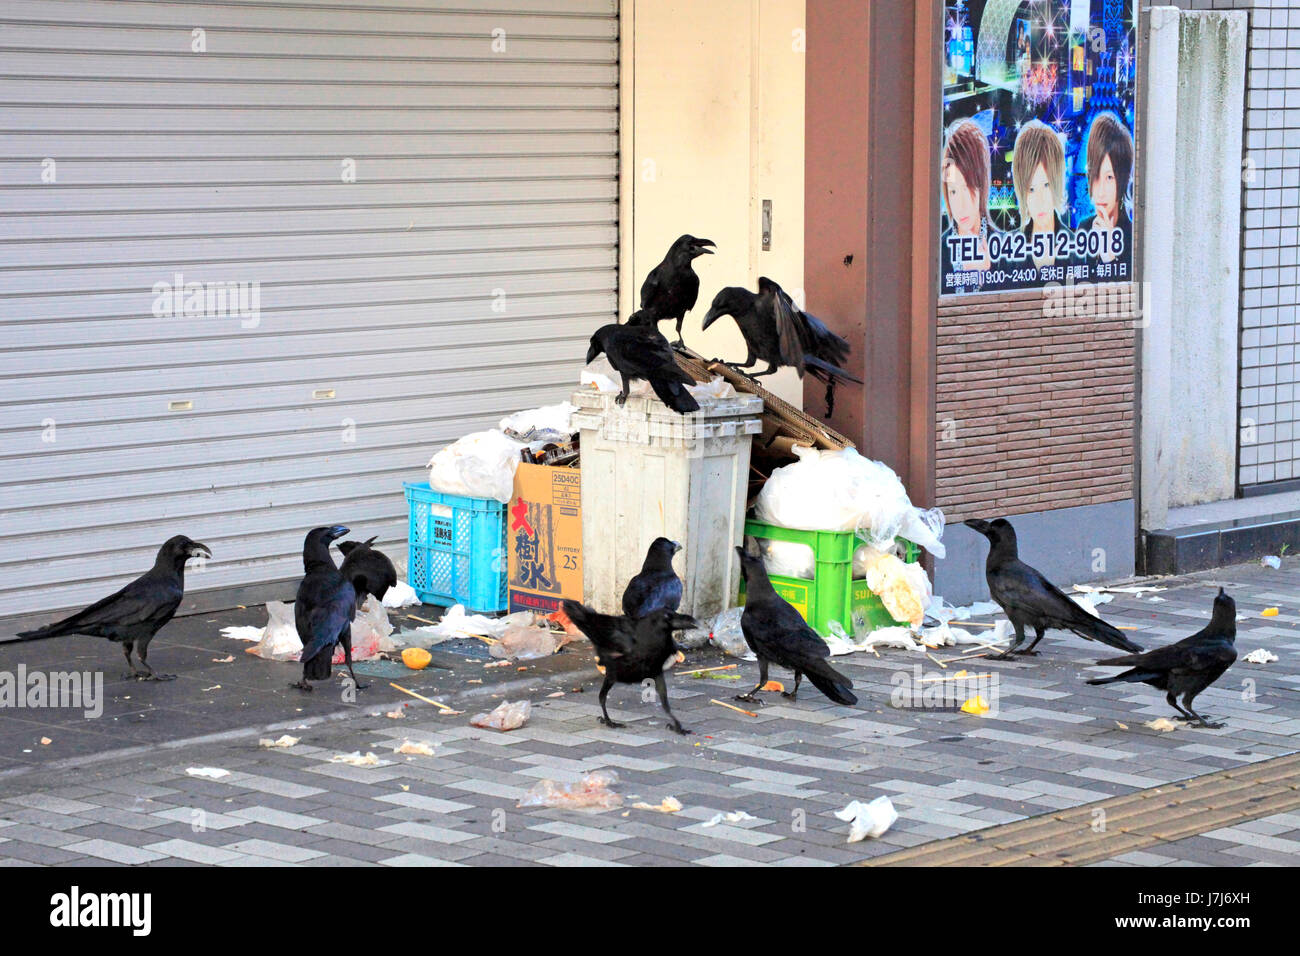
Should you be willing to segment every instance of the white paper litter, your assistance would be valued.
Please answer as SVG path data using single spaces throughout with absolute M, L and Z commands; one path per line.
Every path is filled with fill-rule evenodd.
M 1279 660 L 1278 656 L 1263 648 L 1259 648 L 1242 657 L 1243 661 L 1256 664 L 1266 664 Z
M 734 397 L 737 393 L 732 385 L 720 376 L 716 375 L 708 382 L 687 386 L 687 391 L 697 399 L 708 398 L 717 398 L 721 399 Z
M 296 738 L 286 734 L 277 739 L 261 738 L 258 745 L 263 748 L 278 748 L 285 749 L 293 747 L 300 742 L 300 738 Z
M 789 528 L 809 530 L 856 531 L 864 540 L 882 550 L 893 546 L 895 536 L 901 535 L 941 558 L 946 554 L 941 539 L 944 517 L 939 509 L 924 511 L 913 506 L 899 477 L 883 463 L 862 457 L 852 448 L 832 452 L 794 447 L 798 462 L 775 469 L 758 496 L 755 516 L 761 521 Z
M 221 779 L 230 775 L 230 771 L 221 768 L 207 767 L 191 767 L 186 770 L 186 775 L 209 779 Z
M 622 378 L 609 362 L 606 356 L 602 354 L 590 363 L 581 371 L 579 379 L 580 385 L 584 387 L 589 386 L 595 387 L 598 391 L 608 393 L 618 393 L 621 389 Z M 639 397 L 650 394 L 651 387 L 648 381 L 638 379 L 629 383 L 629 397 Z
M 414 742 L 407 739 L 393 752 L 408 755 L 415 755 L 434 756 L 434 746 L 424 741 L 416 741 Z
M 358 751 L 347 754 L 341 754 L 330 757 L 332 763 L 341 763 L 353 766 L 365 767 L 366 766 L 378 766 L 380 762 L 379 758 L 372 752 L 368 752 L 364 755 Z
M 428 463 L 430 489 L 447 494 L 492 499 L 507 504 L 512 496 L 515 472 L 521 460 L 520 454 L 524 445 L 509 438 L 496 428 L 469 434 L 436 453 Z
M 1161 717 L 1145 723 L 1144 726 L 1152 730 L 1159 732 L 1171 732 L 1178 729 L 1179 724 L 1169 718 Z
M 1271 555 L 1260 558 L 1260 565 L 1274 569 L 1280 569 L 1281 565 L 1281 560 L 1280 556 Z
M 700 824 L 701 828 L 706 828 L 715 826 L 725 822 L 730 824 L 759 819 L 743 811 L 734 811 L 725 813 L 720 812 L 716 814 L 707 821 Z
M 420 604 L 420 599 L 412 587 L 404 581 L 400 580 L 386 590 L 382 603 L 385 608 L 394 609 Z
M 1087 593 L 1101 593 L 1120 594 L 1118 593 L 1137 595 L 1148 593 L 1160 592 L 1168 589 L 1167 587 L 1147 585 L 1117 586 L 1093 586 L 1081 584 L 1074 584 L 1072 590 Z
M 858 842 L 868 837 L 875 838 L 884 834 L 897 820 L 899 816 L 889 797 L 881 796 L 865 804 L 859 801 L 853 801 L 842 810 L 835 812 L 835 816 L 842 821 L 851 821 L 848 843 Z
M 1100 618 L 1100 613 L 1096 610 L 1097 605 L 1108 603 L 1114 600 L 1114 593 L 1096 590 L 1088 590 L 1081 593 L 1067 595 L 1084 609 L 1094 616 Z
M 444 641 L 472 636 L 482 636 L 500 640 L 511 625 L 528 626 L 534 621 L 534 613 L 527 611 L 518 612 L 502 617 L 492 617 L 476 614 L 468 614 L 463 605 L 457 604 L 449 608 L 437 623 L 404 633 L 402 637 L 414 646 L 428 647 Z

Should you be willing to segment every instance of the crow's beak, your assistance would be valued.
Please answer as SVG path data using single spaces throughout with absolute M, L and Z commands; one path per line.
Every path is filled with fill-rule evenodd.
M 987 520 L 975 518 L 964 520 L 965 525 L 986 536 L 989 534 L 991 526 Z
M 600 353 L 600 349 L 599 346 L 593 344 L 589 348 L 586 359 L 586 364 L 590 364 Z
M 717 320 L 723 313 L 720 312 L 711 307 L 703 318 L 702 326 L 702 330 L 707 330 L 713 322 Z
M 329 533 L 331 540 L 335 540 L 344 536 L 350 533 L 350 528 L 339 525 L 330 528 Z
M 695 255 L 710 254 L 714 254 L 714 250 L 705 246 L 717 246 L 713 241 L 705 239 L 697 239 L 694 244 L 693 251 Z
M 676 541 L 670 542 L 673 546 L 673 553 L 676 554 L 682 550 L 682 545 Z
M 212 554 L 211 550 L 204 544 L 196 542 L 192 542 L 189 551 L 189 557 L 194 558 L 202 557 L 211 558 Z

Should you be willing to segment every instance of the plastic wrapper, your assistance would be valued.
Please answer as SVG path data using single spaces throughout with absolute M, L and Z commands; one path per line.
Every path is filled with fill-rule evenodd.
M 808 545 L 796 542 L 788 542 L 751 536 L 747 536 L 745 540 L 746 549 L 753 553 L 758 552 L 768 573 L 774 575 L 812 580 L 815 575 L 816 564 L 814 550 Z
M 908 622 L 913 628 L 920 628 L 932 594 L 931 585 L 922 565 L 918 563 L 908 564 L 891 552 L 877 552 L 864 560 L 867 587 L 880 598 L 885 608 L 895 620 Z
M 896 822 L 899 816 L 889 797 L 881 796 L 867 803 L 854 800 L 842 810 L 834 812 L 839 820 L 850 822 L 850 830 L 847 843 L 857 842 L 869 837 L 874 838 L 881 836 Z
M 266 607 L 268 614 L 268 624 L 262 631 L 262 636 L 254 646 L 247 649 L 247 653 L 270 660 L 281 661 L 297 661 L 302 651 L 303 645 L 296 631 L 293 605 L 276 601 L 268 601 Z
M 511 731 L 524 725 L 531 716 L 531 703 L 526 700 L 514 703 L 504 701 L 490 712 L 480 713 L 474 716 L 469 722 L 472 726 L 503 731 Z
M 688 650 L 694 650 L 705 646 L 710 642 L 711 630 L 707 627 L 703 627 L 680 632 L 675 635 L 675 640 L 679 647 Z
M 855 531 L 868 543 L 881 550 L 891 547 L 895 536 L 901 535 L 941 558 L 946 554 L 940 539 L 943 529 L 943 514 L 937 509 L 924 511 L 913 506 L 899 477 L 883 463 L 864 458 L 851 448 L 838 451 L 822 451 L 795 446 L 799 462 L 776 469 L 761 490 L 756 505 L 756 517 L 763 522 L 801 530 Z
M 516 436 L 520 442 L 548 442 L 569 440 L 574 432 L 571 423 L 571 418 L 577 407 L 568 402 L 563 402 L 558 404 L 517 412 L 502 419 L 498 426 L 500 431 L 510 437 Z
M 618 775 L 610 769 L 590 773 L 577 783 L 561 784 L 549 779 L 543 779 L 527 791 L 518 803 L 517 807 L 545 807 L 611 809 L 620 808 L 623 804 L 623 797 L 609 789 L 618 782 Z
M 617 393 L 621 391 L 622 379 L 619 373 L 614 369 L 605 356 L 601 355 L 586 366 L 580 374 L 580 385 L 593 387 L 602 392 Z M 638 379 L 629 383 L 629 397 L 645 396 L 651 393 L 651 387 L 648 381 Z
M 444 641 L 475 636 L 481 636 L 500 639 L 511 625 L 527 626 L 533 623 L 534 614 L 528 611 L 518 612 L 499 618 L 467 613 L 463 605 L 457 604 L 450 607 L 436 624 L 403 633 L 403 638 L 409 645 L 428 648 Z
M 365 603 L 358 611 L 351 626 L 352 661 L 373 660 L 385 654 L 396 652 L 399 646 L 391 637 L 393 629 L 383 605 L 371 595 L 367 595 Z M 331 663 L 338 665 L 346 662 L 343 645 L 337 644 Z
M 416 605 L 422 603 L 412 587 L 404 581 L 399 580 L 396 584 L 388 588 L 384 594 L 383 603 L 385 608 L 394 609 Z
M 710 398 L 728 398 L 736 396 L 736 392 L 733 386 L 720 376 L 716 375 L 708 382 L 687 386 L 687 390 L 697 399 Z
M 530 660 L 549 656 L 555 653 L 563 643 L 567 643 L 569 639 L 564 632 L 554 632 L 547 626 L 534 626 L 530 624 L 510 624 L 499 638 L 500 643 L 492 645 L 488 651 L 491 657 L 498 659 Z
M 710 631 L 710 641 L 729 655 L 752 661 L 757 659 L 745 642 L 740 622 L 744 607 L 737 607 L 723 611 L 714 619 Z
M 521 459 L 522 443 L 512 440 L 497 429 L 471 433 L 436 453 L 429 463 L 429 484 L 433 490 L 448 494 L 496 500 L 508 504 L 513 492 L 514 476 Z

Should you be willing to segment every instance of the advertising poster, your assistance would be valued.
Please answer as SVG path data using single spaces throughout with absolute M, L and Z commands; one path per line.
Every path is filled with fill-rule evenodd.
M 1051 283 L 1131 281 L 1133 274 L 1134 117 L 1136 78 L 1135 0 L 947 0 L 944 21 L 943 125 L 940 160 L 940 295 L 1040 288 Z

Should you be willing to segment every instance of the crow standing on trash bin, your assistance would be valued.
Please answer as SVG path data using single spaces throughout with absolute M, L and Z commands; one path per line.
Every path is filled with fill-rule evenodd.
M 329 679 L 335 645 L 342 643 L 347 667 L 355 687 L 361 689 L 368 685 L 358 682 L 352 666 L 351 645 L 351 624 L 355 616 L 358 591 L 364 593 L 367 587 L 364 577 L 359 574 L 352 580 L 346 579 L 335 565 L 329 550 L 331 542 L 350 532 L 345 526 L 318 527 L 308 533 L 304 542 L 303 559 L 306 573 L 298 588 L 294 605 L 296 631 L 304 646 L 302 651 L 303 679 L 289 686 L 305 691 L 313 690 L 309 681 Z
M 1012 525 L 1005 518 L 992 520 L 968 519 L 963 523 L 989 538 L 990 549 L 986 562 L 986 578 L 991 598 L 1004 610 L 1015 631 L 1015 639 L 1008 649 L 993 659 L 1007 659 L 1017 654 L 1037 654 L 1034 649 L 1048 629 L 1067 630 L 1087 639 L 1099 641 L 1115 648 L 1135 653 L 1143 651 L 1141 647 L 1125 637 L 1118 629 L 1090 613 L 1046 579 L 1040 572 L 1019 560 L 1016 535 Z M 1023 651 L 1017 649 L 1024 643 L 1026 626 L 1035 630 L 1035 640 Z
M 772 374 L 782 367 L 794 367 L 802 379 L 806 371 L 827 385 L 825 400 L 829 414 L 833 413 L 835 384 L 840 381 L 863 382 L 840 368 L 851 352 L 848 341 L 831 331 L 816 317 L 799 309 L 779 285 L 766 277 L 759 277 L 757 294 L 740 287 L 726 287 L 717 294 L 703 320 L 704 330 L 722 316 L 732 316 L 747 344 L 747 359 L 739 368 L 750 369 L 761 359 L 770 366 L 764 371 L 750 374 L 751 379 Z
M 762 560 L 737 547 L 746 588 L 746 601 L 741 618 L 741 627 L 746 643 L 758 658 L 760 674 L 758 684 L 749 693 L 735 696 L 737 700 L 761 703 L 754 695 L 767 684 L 769 665 L 774 663 L 794 671 L 795 687 L 782 696 L 795 701 L 803 675 L 831 701 L 846 705 L 857 704 L 851 680 L 830 666 L 827 660 L 830 654 L 829 646 L 804 620 L 795 608 L 779 596 L 773 588 Z
M 625 615 L 634 618 L 640 618 L 658 610 L 677 611 L 682 598 L 683 586 L 672 566 L 673 556 L 681 550 L 681 544 L 659 536 L 649 547 L 640 573 L 631 579 L 622 597 L 622 605 Z
M 1235 603 L 1221 587 L 1214 601 L 1211 618 L 1206 627 L 1189 637 L 1172 644 L 1142 653 L 1097 660 L 1098 666 L 1127 666 L 1129 670 L 1114 676 L 1088 680 L 1089 685 L 1102 685 L 1117 682 L 1142 682 L 1166 692 L 1166 700 L 1186 721 L 1195 721 L 1196 726 L 1218 729 L 1224 724 L 1209 722 L 1192 708 L 1193 699 L 1214 682 L 1236 661 L 1236 612 Z M 1176 699 L 1180 694 L 1182 699 L 1181 707 Z
M 676 323 L 677 346 L 683 345 L 682 328 L 684 317 L 696 304 L 699 290 L 699 278 L 693 270 L 692 261 L 701 255 L 714 253 L 709 247 L 717 245 L 710 240 L 683 235 L 673 243 L 663 261 L 649 273 L 640 290 L 640 310 L 629 321 L 656 327 L 659 321 L 674 319 Z
M 592 335 L 586 361 L 589 365 L 603 351 L 612 366 L 622 376 L 622 389 L 616 401 L 621 406 L 627 399 L 631 381 L 638 379 L 647 380 L 656 394 L 665 405 L 682 414 L 699 410 L 699 404 L 687 389 L 695 381 L 678 366 L 667 340 L 652 326 L 633 324 L 634 315 L 627 324 L 611 324 L 601 327 Z
M 353 582 L 359 604 L 363 602 L 365 593 L 369 593 L 381 602 L 388 589 L 397 585 L 396 569 L 390 559 L 372 546 L 377 537 L 373 536 L 364 542 L 344 541 L 337 545 L 344 558 L 339 570 L 343 577 Z M 357 584 L 358 578 L 365 584 Z
M 210 548 L 179 534 L 167 540 L 160 548 L 152 568 L 117 592 L 62 620 L 31 631 L 21 632 L 16 636 L 24 640 L 75 634 L 101 637 L 122 644 L 129 670 L 123 677 L 147 680 L 172 680 L 176 675 L 156 674 L 147 662 L 147 648 L 153 638 L 173 617 L 183 598 L 185 564 L 190 558 L 211 557 Z M 132 662 L 133 647 L 139 657 L 140 669 Z
M 694 629 L 699 626 L 693 618 L 660 609 L 637 621 L 625 616 L 602 615 L 578 602 L 565 600 L 562 605 L 565 613 L 577 628 L 590 640 L 596 651 L 599 662 L 605 668 L 604 681 L 599 692 L 599 700 L 602 712 L 601 723 L 612 728 L 624 727 L 609 717 L 605 700 L 614 683 L 639 683 L 653 679 L 660 702 L 673 730 L 680 734 L 690 734 L 670 711 L 663 666 L 679 652 L 672 636 L 674 630 Z

